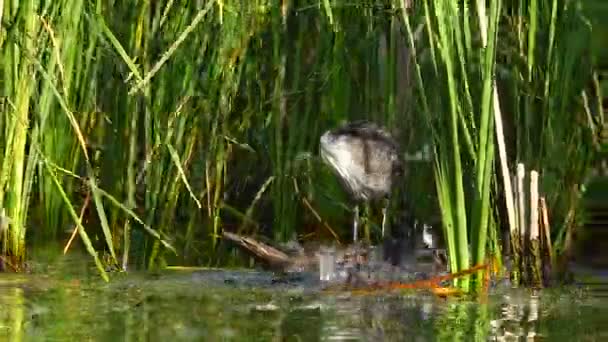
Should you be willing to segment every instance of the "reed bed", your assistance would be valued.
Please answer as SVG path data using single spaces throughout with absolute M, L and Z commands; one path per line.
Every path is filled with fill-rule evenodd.
M 321 133 L 345 120 L 368 119 L 391 127 L 407 154 L 431 145 L 435 155 L 433 163 L 414 163 L 400 192 L 407 198 L 419 198 L 413 210 L 424 219 L 439 206 L 452 269 L 455 273 L 486 262 L 489 255 L 500 257 L 500 230 L 516 225 L 510 180 L 514 162 L 523 162 L 541 173 L 540 187 L 552 212 L 554 248 L 559 252 L 576 223 L 571 217 L 580 204 L 579 185 L 593 160 L 592 132 L 597 132 L 598 91 L 589 85 L 595 74 L 584 39 L 590 35 L 577 1 L 521 2 L 386 1 L 356 0 L 349 2 L 207 0 L 192 2 L 36 1 L 0 2 L 1 132 L 0 208 L 6 209 L 1 239 L 3 259 L 18 269 L 26 259 L 26 235 L 66 240 L 76 233 L 106 280 L 108 269 L 155 268 L 171 263 L 196 264 L 231 264 L 233 255 L 221 247 L 218 238 L 222 229 L 263 234 L 283 242 L 292 238 L 336 239 L 349 230 L 347 200 L 336 181 L 315 157 Z M 465 276 L 458 284 L 468 290 L 470 280 Z

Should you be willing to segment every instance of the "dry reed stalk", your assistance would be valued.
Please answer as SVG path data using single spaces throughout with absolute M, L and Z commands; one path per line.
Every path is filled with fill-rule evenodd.
M 529 260 L 530 264 L 532 280 L 534 284 L 538 285 L 542 284 L 542 267 L 541 248 L 539 236 L 539 205 L 538 182 L 538 172 L 534 170 L 530 170 L 530 216 L 529 239 L 529 243 L 531 255 Z

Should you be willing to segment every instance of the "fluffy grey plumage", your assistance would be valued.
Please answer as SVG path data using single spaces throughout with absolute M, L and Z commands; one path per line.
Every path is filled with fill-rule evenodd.
M 372 123 L 364 121 L 357 121 L 345 125 L 339 128 L 325 132 L 320 138 L 320 154 L 322 158 L 333 170 L 339 177 L 344 186 L 356 202 L 389 198 L 396 177 L 403 173 L 403 165 L 399 155 L 399 149 L 396 142 L 386 130 Z M 355 208 L 355 219 L 353 225 L 353 240 L 357 241 L 358 229 L 358 204 Z M 386 206 L 383 211 L 382 233 L 384 237 L 386 220 Z
M 320 153 L 322 158 L 334 171 L 355 200 L 359 201 L 374 200 L 386 197 L 390 194 L 395 177 L 403 173 L 403 167 L 399 155 L 399 150 L 397 144 L 387 131 L 372 123 L 361 121 L 347 124 L 337 129 L 325 132 L 320 138 Z

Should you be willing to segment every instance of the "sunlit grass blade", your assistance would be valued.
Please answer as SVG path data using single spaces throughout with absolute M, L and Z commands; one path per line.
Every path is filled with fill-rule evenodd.
M 43 159 L 44 164 L 47 170 L 48 174 L 56 185 L 56 189 L 59 193 L 63 199 L 66 206 L 69 214 L 73 220 L 74 224 L 77 226 L 78 232 L 88 253 L 92 256 L 99 272 L 101 276 L 105 281 L 109 281 L 109 278 L 105 270 L 105 267 L 101 261 L 86 232 L 78 215 L 74 209 L 68 195 L 65 192 L 56 176 L 55 177 L 54 171 L 47 162 Z
M 130 217 L 140 224 L 144 230 L 150 234 L 153 237 L 160 241 L 163 246 L 176 254 L 177 254 L 177 250 L 168 242 L 162 237 L 160 233 L 146 224 L 131 210 L 118 201 L 118 200 L 111 195 L 105 191 L 99 188 L 97 188 L 100 194 L 107 198 L 115 205 L 123 211 Z

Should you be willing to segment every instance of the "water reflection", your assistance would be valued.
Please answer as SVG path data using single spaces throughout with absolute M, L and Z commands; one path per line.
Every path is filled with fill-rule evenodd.
M 426 293 L 398 293 L 378 295 L 355 295 L 348 293 L 325 293 L 297 282 L 277 283 L 270 273 L 214 271 L 190 274 L 132 275 L 104 284 L 95 278 L 61 277 L 31 275 L 23 277 L 0 274 L 0 340 L 14 341 L 31 340 L 141 340 L 160 341 L 167 340 L 190 341 L 244 340 L 266 341 L 369 340 L 431 341 L 438 340 L 604 340 L 607 336 L 608 298 L 591 296 L 582 288 L 572 287 L 567 289 L 535 291 L 524 289 L 500 289 L 483 300 L 441 299 Z
M 492 329 L 492 335 L 507 338 L 521 338 L 532 339 L 543 336 L 538 334 L 539 328 L 539 297 L 536 291 L 527 296 L 520 296 L 508 294 L 503 296 L 504 302 L 500 307 L 500 316 L 496 319 L 490 321 Z

